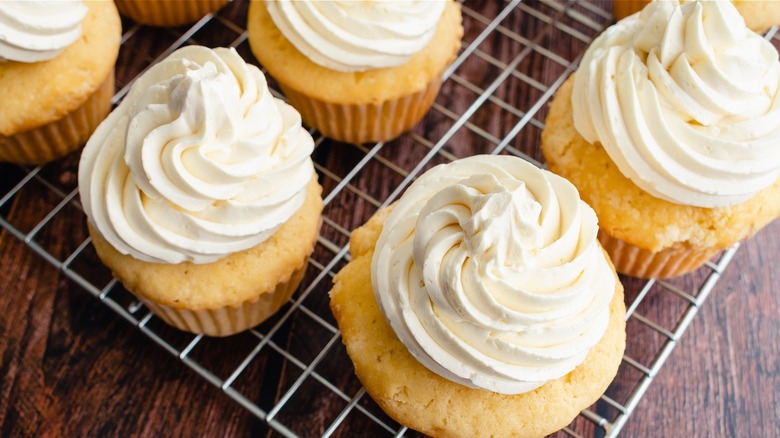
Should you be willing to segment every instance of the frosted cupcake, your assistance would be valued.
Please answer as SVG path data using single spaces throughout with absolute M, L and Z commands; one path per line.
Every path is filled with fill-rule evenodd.
M 463 31 L 459 4 L 451 0 L 386 2 L 322 1 L 255 1 L 250 4 L 248 23 L 249 42 L 253 53 L 278 83 L 291 104 L 300 111 L 305 122 L 329 137 L 345 142 L 372 142 L 389 140 L 412 128 L 430 108 L 440 88 L 443 72 L 456 56 Z
M 562 428 L 603 393 L 615 375 L 621 361 L 625 340 L 623 289 L 612 266 L 597 240 L 597 218 L 568 181 L 518 158 L 505 156 L 477 156 L 434 167 L 415 181 L 395 205 L 379 212 L 351 235 L 352 261 L 335 277 L 330 303 L 357 375 L 373 399 L 396 421 L 432 436 L 542 436 Z
M 230 0 L 114 0 L 120 14 L 142 24 L 163 27 L 178 26 L 195 22 L 202 18 L 209 13 L 215 12 L 227 4 Z
M 124 285 L 167 323 L 184 330 L 221 337 L 252 327 L 273 314 L 297 288 L 318 234 L 322 206 L 321 193 L 310 157 L 314 140 L 301 126 L 300 115 L 291 107 L 271 95 L 260 69 L 246 64 L 234 50 L 191 46 L 179 49 L 137 79 L 128 95 L 98 128 L 85 147 L 79 167 L 79 188 L 91 235 L 98 255 Z
M 747 27 L 758 33 L 763 33 L 773 26 L 780 25 L 780 1 L 772 0 L 731 0 L 734 5 L 745 21 Z M 619 20 L 639 11 L 648 4 L 651 0 L 617 0 L 613 1 L 615 19 Z M 679 1 L 677 0 L 661 0 L 664 1 Z
M 119 50 L 121 34 L 121 22 L 112 1 L 0 1 L 0 161 L 33 164 L 46 162 L 60 157 L 82 146 L 111 108 L 111 97 L 114 91 L 114 66 Z
M 747 237 L 780 215 L 780 66 L 776 50 L 760 36 L 746 29 L 736 9 L 729 2 L 692 2 L 679 6 L 671 2 L 657 2 L 606 30 L 587 51 L 576 74 L 555 95 L 542 136 L 542 148 L 550 169 L 570 180 L 597 213 L 601 228 L 600 238 L 619 272 L 640 277 L 674 277 L 694 270 L 718 252 Z

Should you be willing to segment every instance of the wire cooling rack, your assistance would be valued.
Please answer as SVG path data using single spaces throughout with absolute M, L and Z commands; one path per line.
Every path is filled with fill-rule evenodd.
M 433 165 L 476 153 L 513 154 L 540 165 L 539 139 L 549 99 L 573 70 L 590 41 L 612 22 L 610 1 L 467 1 L 463 6 L 465 34 L 461 53 L 447 72 L 440 96 L 419 128 L 387 144 L 353 145 L 332 142 L 313 132 L 317 146 L 313 155 L 323 188 L 325 206 L 322 231 L 300 289 L 277 314 L 257 328 L 229 338 L 215 339 L 184 333 L 165 325 L 122 287 L 98 261 L 88 238 L 62 256 L 51 254 L 39 236 L 56 216 L 65 215 L 74 227 L 83 226 L 85 221 L 76 188 L 59 186 L 56 173 L 77 171 L 52 164 L 31 169 L 8 165 L 12 188 L 0 196 L 0 225 L 171 354 L 260 419 L 272 435 L 295 436 L 359 435 L 364 436 L 416 436 L 381 412 L 357 381 L 327 303 L 333 275 L 349 260 L 348 233 L 399 196 L 414 178 Z M 733 247 L 690 275 L 671 281 L 645 281 L 621 277 L 627 292 L 627 350 L 615 381 L 597 403 L 584 411 L 560 434 L 574 436 L 617 436 L 738 249 Z M 215 15 L 208 15 L 189 28 L 153 29 L 125 21 L 114 102 L 121 100 L 138 74 L 182 45 L 234 46 L 247 61 L 257 63 L 249 50 L 245 28 L 247 3 L 237 0 Z M 7 217 L 8 205 L 19 198 L 43 193 L 57 200 L 34 227 L 20 227 Z M 216 346 L 230 352 L 215 363 L 207 352 Z M 766 35 L 776 46 L 775 30 Z M 260 374 L 262 381 L 245 377 Z M 403 157 L 393 152 L 403 148 Z

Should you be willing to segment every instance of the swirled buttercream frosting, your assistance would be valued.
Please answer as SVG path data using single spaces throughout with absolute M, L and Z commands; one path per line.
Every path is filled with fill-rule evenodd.
M 93 228 L 119 251 L 144 261 L 163 263 L 208 263 L 229 254 L 258 245 L 269 237 L 302 206 L 305 199 L 305 187 L 314 175 L 310 154 L 313 149 L 313 139 L 302 127 L 299 112 L 271 95 L 261 70 L 244 62 L 234 49 L 210 49 L 198 46 L 190 46 L 178 50 L 139 77 L 123 101 L 101 124 L 85 146 L 79 167 L 79 186 L 83 206 Z
M 81 23 L 88 10 L 81 0 L 21 0 L 17 1 L 0 1 L 0 62 L 8 60 L 29 63 L 53 59 L 57 56 L 67 47 L 80 38 L 81 34 Z
M 575 129 L 590 143 L 600 142 L 612 160 L 624 175 L 649 194 L 674 203 L 703 207 L 721 207 L 741 202 L 775 182 L 780 174 L 780 66 L 777 52 L 770 43 L 748 29 L 734 6 L 728 1 L 695 1 L 683 3 L 659 1 L 650 4 L 641 12 L 618 22 L 595 40 L 586 52 L 576 75 L 572 100 Z
M 384 224 L 372 260 L 372 286 L 381 311 L 403 344 L 421 364 L 443 377 L 463 385 L 511 394 L 526 392 L 567 374 L 583 361 L 592 347 L 603 337 L 609 321 L 609 307 L 615 288 L 615 277 L 596 239 L 598 227 L 595 212 L 580 199 L 577 191 L 568 181 L 518 158 L 505 156 L 475 156 L 435 167 L 421 176 L 396 204 Z
M 289 42 L 314 63 L 333 70 L 351 72 L 402 65 L 413 55 L 426 46 L 433 36 L 447 0 L 369 0 L 365 1 L 343 0 L 324 1 L 320 0 L 265 0 L 266 7 L 275 25 Z

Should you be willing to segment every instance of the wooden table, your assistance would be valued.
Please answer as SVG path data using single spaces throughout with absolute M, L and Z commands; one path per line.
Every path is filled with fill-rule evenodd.
M 223 435 L 272 434 L 268 426 L 63 274 L 3 227 L 0 236 L 0 353 L 0 436 L 152 435 Z M 466 3 L 464 48 L 486 35 L 445 84 L 435 108 L 413 132 L 381 148 L 348 146 L 322 140 L 314 154 L 326 193 L 334 196 L 325 210 L 327 221 L 314 260 L 332 260 L 346 243 L 345 232 L 364 222 L 404 179 L 391 166 L 409 171 L 441 143 L 431 162 L 493 150 L 506 137 L 509 151 L 522 151 L 539 160 L 538 133 L 546 112 L 547 88 L 557 87 L 596 30 L 585 23 L 604 26 L 610 19 L 576 3 L 570 10 L 544 3 L 510 4 L 500 32 L 489 30 L 505 3 L 486 1 Z M 627 436 L 780 436 L 780 343 L 776 339 L 780 329 L 780 272 L 780 220 L 743 244 L 622 431 Z M 14 197 L 0 207 L 0 218 L 25 235 L 45 219 L 45 224 L 30 240 L 57 260 L 65 260 L 86 238 L 84 218 L 73 197 L 52 219 L 45 216 L 76 188 L 77 154 L 45 166 Z M 270 343 L 306 364 L 331 340 L 317 372 L 352 397 L 360 388 L 339 342 L 315 330 L 301 311 L 276 330 Z M 260 406 L 273 406 L 302 372 L 278 351 L 266 346 L 232 384 Z M 140 29 L 125 21 L 126 39 L 117 67 L 118 89 L 123 87 L 189 29 Z M 320 435 L 347 403 L 315 385 L 303 384 L 276 419 L 301 426 L 304 435 Z M 257 335 L 244 334 L 224 340 L 203 339 L 186 356 L 224 380 L 261 340 Z M 238 0 L 193 34 L 189 42 L 213 46 L 234 44 L 247 61 L 255 62 L 242 35 L 247 5 Z M 111 278 L 87 246 L 75 267 L 96 284 L 105 285 Z M 327 276 L 300 301 L 328 323 Z M 662 321 L 680 306 L 663 298 L 648 298 L 639 309 L 650 320 Z M 630 351 L 656 351 L 659 337 L 629 324 Z M 0 164 L 0 199 L 30 171 L 11 164 Z M 146 327 L 183 349 L 192 338 L 167 328 L 153 318 Z M 376 436 L 369 421 L 346 421 L 336 434 L 350 436 Z M 357 163 L 366 168 L 350 179 L 349 188 L 338 184 Z M 700 280 L 701 273 L 672 282 L 681 289 Z M 380 417 L 367 395 L 358 404 Z M 634 298 L 642 283 L 624 278 Z M 305 284 L 314 282 L 319 271 L 311 266 Z M 518 73 L 498 80 L 508 64 Z M 109 293 L 120 302 L 124 296 L 118 286 Z M 479 100 L 486 88 L 493 95 L 484 105 Z M 272 328 L 273 321 L 257 329 L 262 334 Z M 609 2 L 597 5 L 609 11 Z

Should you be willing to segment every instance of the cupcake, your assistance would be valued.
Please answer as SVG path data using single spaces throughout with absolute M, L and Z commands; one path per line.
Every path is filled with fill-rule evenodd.
M 121 35 L 121 22 L 112 1 L 0 1 L 0 160 L 26 164 L 39 164 L 58 158 L 82 146 L 100 122 L 110 110 L 114 86 L 114 65 L 118 55 Z
M 196 22 L 208 13 L 215 12 L 227 4 L 230 0 L 114 0 L 120 14 L 141 24 L 163 27 L 179 26 Z
M 513 156 L 475 156 L 432 168 L 415 181 L 396 204 L 379 212 L 351 236 L 352 261 L 335 276 L 330 303 L 357 376 L 371 396 L 391 418 L 406 426 L 432 436 L 542 436 L 568 425 L 578 413 L 598 399 L 617 373 L 625 345 L 625 313 L 623 290 L 612 265 L 596 239 L 598 227 L 595 213 L 580 199 L 575 188 L 564 179 Z
M 294 1 L 255 0 L 250 4 L 247 30 L 252 52 L 278 83 L 287 98 L 301 112 L 304 122 L 327 136 L 340 141 L 360 143 L 390 140 L 411 129 L 427 112 L 439 91 L 443 72 L 456 56 L 462 34 L 460 5 L 453 0 L 388 2 L 322 1 L 307 0 Z
M 314 140 L 301 126 L 300 116 L 293 108 L 271 95 L 261 70 L 244 62 L 234 49 L 189 46 L 176 51 L 138 78 L 125 98 L 97 129 L 84 148 L 79 167 L 79 189 L 91 236 L 98 256 L 112 271 L 116 278 L 164 321 L 183 330 L 215 336 L 226 336 L 259 324 L 280 308 L 297 288 L 318 235 L 322 205 L 321 192 L 310 156 Z
M 731 0 L 734 5 L 744 19 L 748 28 L 758 33 L 764 33 L 771 27 L 780 25 L 780 1 L 772 0 Z M 615 19 L 620 20 L 643 9 L 651 0 L 615 0 L 613 4 Z M 677 0 L 656 0 L 659 1 L 679 1 Z
M 549 168 L 572 182 L 599 217 L 601 243 L 608 251 L 618 271 L 636 277 L 672 277 L 691 272 L 720 251 L 749 236 L 780 215 L 780 67 L 776 50 L 765 40 L 745 27 L 739 14 L 729 2 L 689 2 L 684 5 L 659 1 L 608 29 L 588 48 L 577 72 L 555 94 L 542 135 L 542 149 Z

